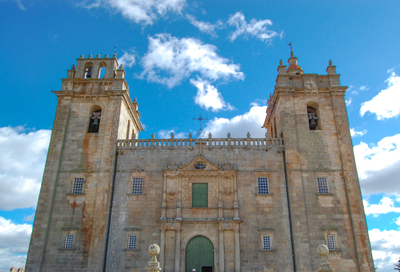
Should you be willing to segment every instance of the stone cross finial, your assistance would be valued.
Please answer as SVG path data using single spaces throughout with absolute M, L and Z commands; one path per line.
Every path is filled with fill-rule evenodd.
M 331 265 L 328 261 L 328 258 L 329 250 L 327 246 L 323 244 L 322 244 L 318 246 L 317 251 L 319 255 L 320 255 L 322 259 L 319 266 L 318 272 L 333 272 L 334 270 Z
M 151 261 L 148 262 L 148 266 L 146 268 L 147 271 L 152 272 L 157 272 L 161 271 L 160 263 L 158 262 L 156 257 L 160 252 L 160 247 L 156 244 L 151 244 L 149 248 L 149 253 L 152 257 Z

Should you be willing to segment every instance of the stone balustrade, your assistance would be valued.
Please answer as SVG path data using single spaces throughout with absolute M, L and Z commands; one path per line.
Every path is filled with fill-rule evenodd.
M 282 138 L 249 138 L 251 137 L 243 138 L 229 138 L 231 137 L 223 138 L 200 138 L 196 139 L 192 138 L 182 139 L 175 139 L 173 136 L 169 139 L 157 139 L 153 138 L 149 139 L 138 139 L 122 140 L 118 140 L 117 145 L 118 149 L 135 148 L 181 148 L 189 148 L 197 146 L 201 144 L 206 147 L 211 148 L 224 148 L 228 147 L 241 148 L 267 148 L 273 146 L 277 148 L 283 148 L 284 143 Z

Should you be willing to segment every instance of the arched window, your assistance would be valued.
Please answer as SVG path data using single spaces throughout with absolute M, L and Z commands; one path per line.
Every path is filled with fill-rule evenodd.
M 318 108 L 318 104 L 314 102 L 309 102 L 307 105 L 307 112 L 309 128 L 311 130 L 318 130 L 320 129 L 319 122 L 320 124 Z
M 88 78 L 86 79 L 92 78 L 93 68 L 93 64 L 91 63 L 86 63 L 85 66 L 85 71 L 84 78 Z
M 91 113 L 88 132 L 91 133 L 98 133 L 99 131 L 102 110 L 101 109 L 99 106 L 94 106 L 91 112 Z
M 105 78 L 106 73 L 107 69 L 106 64 L 103 62 L 101 62 L 99 66 L 99 71 L 98 78 Z

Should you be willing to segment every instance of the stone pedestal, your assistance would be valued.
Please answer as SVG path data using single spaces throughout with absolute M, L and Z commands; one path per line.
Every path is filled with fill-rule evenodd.
M 321 244 L 320 246 L 319 244 L 317 251 L 319 255 L 320 255 L 322 259 L 319 267 L 318 272 L 333 272 L 334 270 L 331 265 L 328 261 L 328 258 L 329 250 L 327 246 L 323 244 Z
M 146 268 L 147 271 L 150 272 L 157 272 L 161 271 L 160 263 L 158 262 L 156 257 L 160 252 L 160 247 L 156 244 L 152 244 L 149 248 L 149 252 L 152 257 L 151 261 L 148 262 L 148 266 Z

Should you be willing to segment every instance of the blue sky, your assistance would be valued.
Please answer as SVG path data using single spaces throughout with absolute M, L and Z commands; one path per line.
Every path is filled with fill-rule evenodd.
M 244 137 L 249 131 L 253 137 L 261 137 L 266 133 L 261 127 L 265 114 L 266 101 L 274 89 L 279 60 L 286 62 L 289 56 L 288 42 L 293 42 L 294 52 L 305 73 L 324 74 L 330 58 L 341 75 L 341 84 L 349 87 L 346 96 L 349 118 L 375 262 L 379 271 L 393 271 L 393 263 L 400 255 L 400 222 L 400 141 L 399 125 L 400 103 L 400 57 L 398 51 L 400 36 L 399 1 L 253 1 L 247 4 L 243 1 L 139 0 L 72 0 L 58 1 L 36 0 L 0 0 L 0 24 L 2 61 L 0 75 L 2 94 L 0 120 L 0 270 L 6 271 L 12 266 L 24 266 L 35 208 L 57 101 L 51 90 L 59 90 L 67 71 L 80 55 L 112 55 L 116 44 L 119 62 L 124 64 L 131 97 L 137 97 L 145 131 L 140 133 L 139 138 L 149 138 L 152 132 L 159 138 L 168 137 L 172 131 L 179 137 L 186 137 L 198 129 L 198 122 L 191 120 L 201 114 L 210 120 L 203 122 L 206 132 L 223 138 L 230 131 L 233 137 Z

